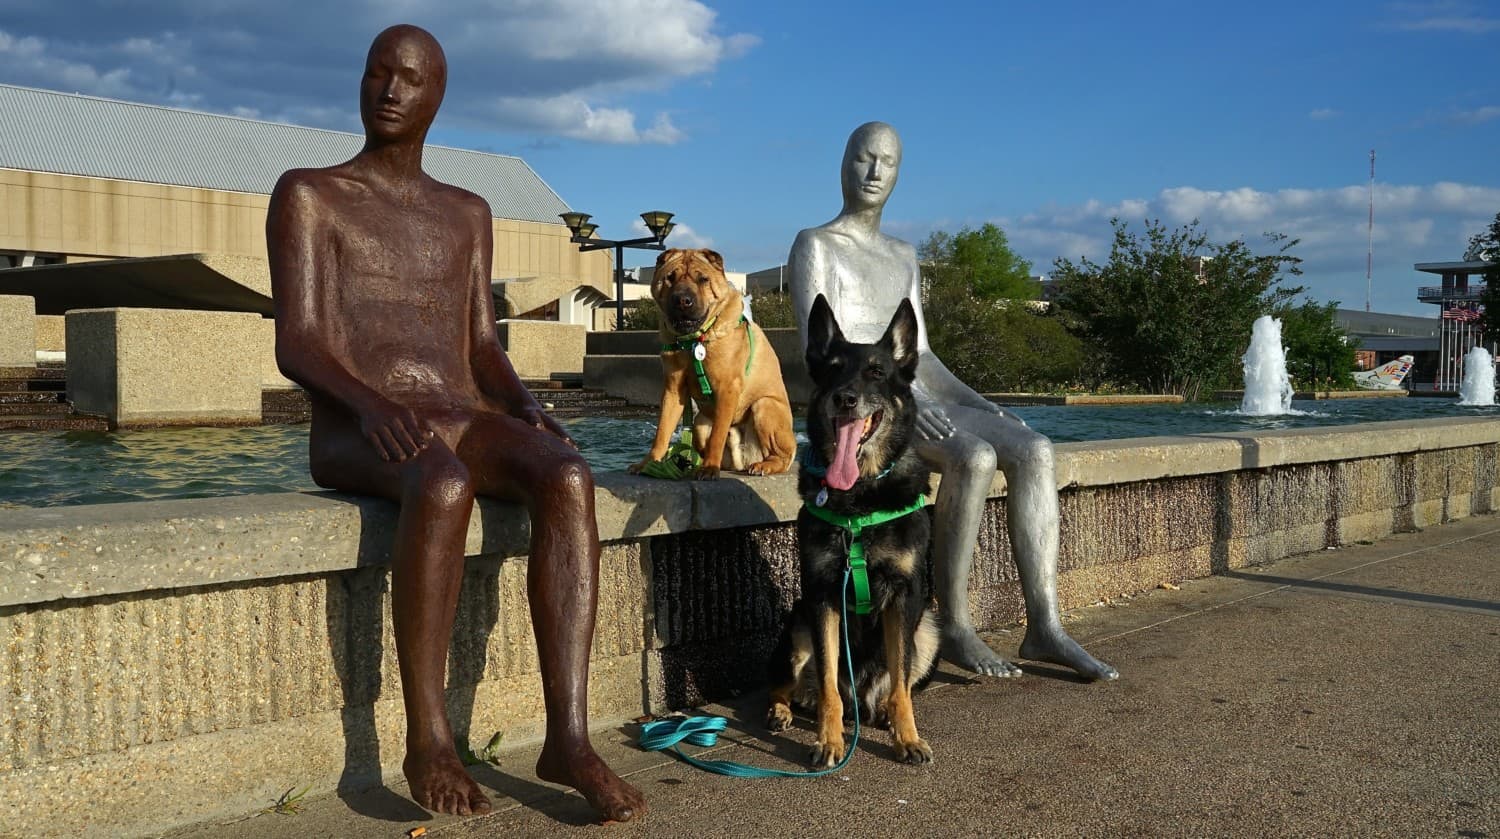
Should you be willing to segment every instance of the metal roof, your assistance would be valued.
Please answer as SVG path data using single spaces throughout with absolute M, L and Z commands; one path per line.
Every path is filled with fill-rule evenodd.
M 5 168 L 253 193 L 269 194 L 280 174 L 291 168 L 328 166 L 350 159 L 364 144 L 361 135 L 1 84 L 0 167 Z M 432 145 L 426 146 L 423 166 L 433 178 L 470 190 L 488 201 L 493 217 L 559 224 L 558 214 L 571 209 L 521 158 Z
M 1421 272 L 1436 273 L 1452 272 L 1463 273 L 1478 273 L 1494 268 L 1494 263 L 1482 261 L 1453 261 L 1447 262 L 1414 263 L 1414 269 Z

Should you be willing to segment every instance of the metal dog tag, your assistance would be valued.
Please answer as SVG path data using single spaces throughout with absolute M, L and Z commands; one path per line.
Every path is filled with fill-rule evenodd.
M 814 500 L 815 506 L 822 508 L 826 503 L 828 499 L 828 491 L 826 486 L 820 489 Z
M 692 352 L 695 359 L 701 362 L 706 358 L 706 347 L 701 343 L 695 344 Z

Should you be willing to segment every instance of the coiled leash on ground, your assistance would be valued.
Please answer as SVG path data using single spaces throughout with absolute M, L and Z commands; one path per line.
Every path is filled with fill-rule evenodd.
M 699 716 L 662 720 L 643 724 L 639 742 L 640 747 L 648 751 L 669 751 L 688 764 L 712 773 L 741 778 L 794 777 L 819 777 L 838 771 L 852 758 L 858 743 L 860 731 L 860 717 L 848 627 L 848 589 L 852 569 L 846 564 L 841 602 L 842 612 L 841 626 L 844 645 L 844 655 L 849 673 L 854 721 L 852 738 L 844 756 L 835 766 L 820 770 L 793 771 L 761 768 L 730 761 L 704 760 L 692 757 L 681 751 L 677 744 L 685 741 L 694 745 L 709 747 L 717 745 L 717 734 L 727 729 L 727 719 L 717 716 Z

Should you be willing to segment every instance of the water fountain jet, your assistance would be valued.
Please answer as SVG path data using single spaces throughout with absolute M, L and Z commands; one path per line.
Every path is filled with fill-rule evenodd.
M 1480 346 L 1475 346 L 1466 354 L 1463 365 L 1463 375 L 1461 380 L 1459 405 L 1480 407 L 1496 405 L 1495 398 L 1495 371 L 1491 353 Z
M 1285 352 L 1281 342 L 1281 321 L 1268 315 L 1259 318 L 1253 323 L 1251 344 L 1242 358 L 1245 388 L 1240 413 L 1249 416 L 1271 416 L 1293 413 L 1291 406 L 1293 390 L 1286 367 Z

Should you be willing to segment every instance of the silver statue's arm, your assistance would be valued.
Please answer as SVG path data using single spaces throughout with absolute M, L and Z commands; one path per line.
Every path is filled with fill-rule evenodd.
M 814 231 L 804 229 L 797 236 L 788 255 L 787 272 L 793 310 L 798 330 L 800 351 L 805 355 L 808 335 L 807 327 L 813 302 L 819 294 L 824 295 L 834 311 L 835 319 L 841 321 L 845 314 L 832 288 L 832 273 L 826 264 L 826 257 Z

